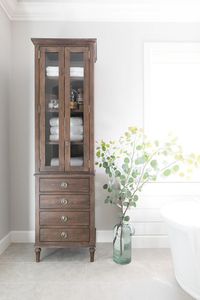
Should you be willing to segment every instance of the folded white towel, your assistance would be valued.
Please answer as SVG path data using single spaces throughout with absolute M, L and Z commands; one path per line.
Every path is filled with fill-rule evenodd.
M 75 126 L 84 124 L 83 123 L 83 119 L 80 117 L 71 117 L 70 120 L 70 126 Z
M 58 77 L 59 75 L 59 73 L 47 73 L 47 77 Z
M 80 134 L 78 135 L 79 134 L 75 135 L 70 134 L 70 139 L 72 142 L 83 141 L 83 135 Z
M 83 157 L 74 157 L 70 159 L 70 165 L 73 166 L 83 166 Z
M 84 75 L 84 68 L 82 67 L 70 67 L 70 76 L 72 76 L 83 77 Z
M 46 68 L 46 72 L 47 76 L 59 76 L 59 67 L 57 66 L 49 66 L 47 67 Z
M 49 121 L 50 125 L 53 126 L 59 126 L 59 118 L 51 118 Z
M 83 157 L 74 157 L 70 159 L 70 166 L 83 166 Z M 59 166 L 59 158 L 52 158 L 50 162 L 50 165 L 53 166 Z
M 55 72 L 59 71 L 59 67 L 57 66 L 48 66 L 47 68 L 46 66 L 46 71 L 50 71 Z
M 50 133 L 53 135 L 59 135 L 59 127 L 57 126 L 53 126 L 51 127 L 50 128 Z
M 50 162 L 50 165 L 53 166 L 59 166 L 59 158 L 52 158 Z
M 77 135 L 83 134 L 83 125 L 79 125 L 75 126 L 72 126 L 70 129 L 70 134 L 75 135 L 79 134 Z
M 56 135 L 52 134 L 54 135 L 51 134 L 49 137 L 49 140 L 52 141 L 58 141 L 59 139 L 59 135 L 57 134 L 58 135 L 54 134 Z

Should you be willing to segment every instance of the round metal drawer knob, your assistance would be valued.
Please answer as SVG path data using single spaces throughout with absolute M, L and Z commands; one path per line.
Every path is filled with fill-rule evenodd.
M 66 182 L 62 182 L 60 186 L 62 187 L 60 188 L 65 188 L 65 190 L 68 186 L 68 183 Z
M 61 232 L 60 236 L 61 236 L 62 239 L 67 239 L 67 233 L 65 232 Z
M 65 223 L 67 222 L 68 218 L 67 216 L 61 216 L 61 221 Z
M 60 201 L 61 205 L 63 205 L 63 206 L 68 204 L 68 200 L 64 198 L 63 197 Z

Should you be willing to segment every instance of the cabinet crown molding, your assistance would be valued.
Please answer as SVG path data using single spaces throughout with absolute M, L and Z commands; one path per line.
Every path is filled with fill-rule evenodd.
M 122 0 L 112 1 L 114 0 L 104 1 L 98 0 L 94 1 L 88 0 L 84 2 L 79 0 L 75 1 L 70 0 L 62 1 L 28 1 L 6 0 L 0 0 L 0 4 L 4 9 L 10 20 L 17 21 L 25 20 L 30 21 L 51 21 L 86 22 L 200 22 L 200 5 L 199 1 L 193 0 L 137 0 Z

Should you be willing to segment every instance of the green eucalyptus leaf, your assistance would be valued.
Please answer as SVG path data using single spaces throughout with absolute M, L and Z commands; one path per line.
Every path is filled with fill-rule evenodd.
M 133 177 L 130 177 L 128 181 L 129 183 L 133 183 L 134 181 Z
M 107 189 L 108 188 L 108 184 L 104 184 L 103 187 L 103 189 Z
M 163 173 L 164 176 L 169 176 L 171 174 L 171 170 L 170 169 L 166 169 Z
M 156 160 L 152 160 L 150 163 L 150 165 L 154 168 L 158 167 L 157 166 L 157 161 Z
M 130 217 L 129 216 L 125 216 L 124 218 L 125 219 L 123 220 L 128 222 L 130 219 Z
M 115 176 L 118 177 L 120 177 L 121 176 L 121 172 L 117 170 L 115 172 Z
M 103 162 L 103 167 L 106 168 L 108 167 L 108 163 L 107 162 Z
M 174 166 L 173 167 L 173 171 L 175 172 L 179 171 L 179 167 L 180 166 L 176 165 Z
M 137 171 L 133 171 L 132 174 L 133 178 L 136 178 L 138 174 Z
M 136 165 L 143 164 L 144 164 L 146 160 L 145 155 L 143 155 L 143 156 L 136 159 L 135 162 Z
M 130 190 L 127 190 L 127 197 L 130 198 L 132 197 L 132 194 Z
M 99 149 L 96 153 L 97 157 L 100 157 L 101 153 Z
M 128 157 L 127 156 L 124 160 L 124 162 L 128 164 L 130 161 Z
M 109 174 L 110 172 L 110 168 L 108 166 L 106 169 L 106 173 Z
M 143 149 L 142 145 L 138 145 L 136 148 L 136 150 L 142 150 Z
M 149 179 L 149 173 L 147 172 L 145 172 L 143 176 L 143 178 L 145 181 L 148 177 Z
M 133 200 L 136 201 L 138 201 L 139 198 L 138 195 L 134 195 L 134 196 Z
M 109 203 L 111 199 L 108 195 L 104 202 L 107 203 Z

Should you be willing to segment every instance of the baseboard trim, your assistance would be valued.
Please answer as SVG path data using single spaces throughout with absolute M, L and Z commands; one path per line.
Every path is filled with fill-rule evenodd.
M 11 242 L 11 236 L 9 232 L 5 237 L 0 240 L 0 255 L 5 251 L 10 244 Z
M 14 243 L 34 243 L 35 239 L 35 231 L 12 231 L 10 232 L 11 238 L 11 242 Z
M 168 237 L 167 235 L 135 235 L 137 236 L 133 236 L 132 244 L 133 248 L 169 248 L 169 244 Z M 34 243 L 35 236 L 35 232 L 33 231 L 11 231 L 10 234 L 10 241 L 13 243 Z M 112 243 L 113 237 L 113 232 L 110 230 L 98 230 L 97 233 L 97 243 Z

